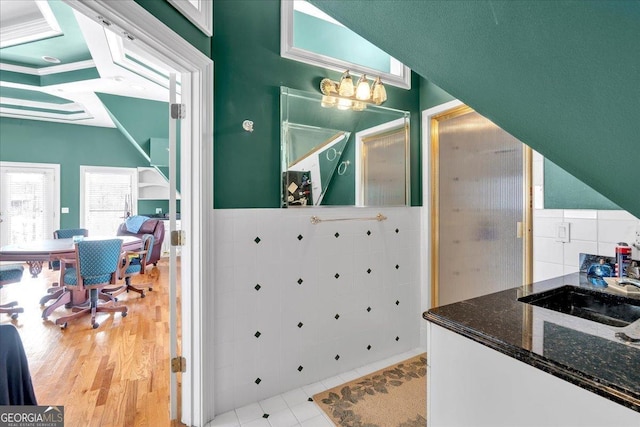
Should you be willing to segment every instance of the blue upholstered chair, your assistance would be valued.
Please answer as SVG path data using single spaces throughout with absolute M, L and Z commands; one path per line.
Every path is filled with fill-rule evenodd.
M 61 229 L 53 231 L 53 239 L 65 239 L 80 235 L 86 237 L 88 236 L 88 230 L 83 228 L 72 228 L 68 229 Z M 40 303 L 42 305 L 51 300 L 56 300 L 64 293 L 64 288 L 59 283 L 55 282 L 47 290 L 47 295 L 41 298 Z M 60 260 L 54 260 L 49 262 L 49 268 L 56 271 L 60 269 Z
M 88 230 L 83 228 L 72 228 L 70 229 L 61 229 L 54 231 L 53 236 L 54 239 L 60 239 L 71 238 L 74 236 L 80 235 L 86 237 L 88 236 Z M 59 270 L 59 261 L 54 260 L 50 264 L 50 268 L 55 270 Z
M 155 239 L 152 234 L 144 234 L 142 237 L 143 249 L 138 251 L 127 251 L 123 261 L 119 270 L 119 278 L 125 280 L 124 285 L 114 288 L 106 288 L 102 291 L 113 297 L 125 292 L 133 291 L 139 293 L 143 299 L 145 295 L 144 287 L 148 287 L 149 291 L 153 290 L 151 283 L 142 284 L 137 286 L 131 285 L 131 277 L 140 274 L 144 275 L 147 266 L 150 262 Z
M 0 265 L 0 289 L 7 284 L 20 282 L 22 278 L 24 270 L 24 266 L 20 264 L 7 264 L 5 265 Z M 23 308 L 17 306 L 16 300 L 11 302 L 0 305 L 0 313 L 9 314 L 13 320 L 17 319 L 19 313 L 25 312 Z
M 75 313 L 56 319 L 56 324 L 60 325 L 63 329 L 67 327 L 67 322 L 87 314 L 91 314 L 91 324 L 94 329 L 100 325 L 96 322 L 96 312 L 121 312 L 124 318 L 127 314 L 127 307 L 123 305 L 116 306 L 110 301 L 99 305 L 101 290 L 105 287 L 116 283 L 118 271 L 123 255 L 121 239 L 110 239 L 106 240 L 88 240 L 75 243 L 75 267 L 68 266 L 73 260 L 61 259 L 60 270 L 60 282 L 65 288 L 65 292 L 69 293 L 80 287 L 89 291 L 89 304 L 85 306 L 72 308 Z

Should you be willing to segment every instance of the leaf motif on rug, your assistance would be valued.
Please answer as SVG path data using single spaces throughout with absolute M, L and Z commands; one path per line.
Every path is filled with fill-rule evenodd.
M 426 420 L 423 416 L 419 415 L 417 415 L 415 419 L 411 419 L 398 425 L 398 427 L 425 427 L 426 425 Z
M 362 416 L 355 409 L 359 403 L 378 395 L 388 395 L 392 390 L 417 379 L 424 379 L 426 375 L 426 355 L 421 355 L 399 364 L 382 370 L 333 389 L 324 397 L 318 400 L 314 395 L 314 400 L 327 406 L 326 411 L 340 427 L 381 427 L 377 424 L 364 421 Z M 410 414 L 406 414 L 406 418 L 396 426 L 400 427 L 412 427 L 423 426 L 427 423 L 425 417 L 414 412 Z M 316 395 L 322 396 L 327 392 Z

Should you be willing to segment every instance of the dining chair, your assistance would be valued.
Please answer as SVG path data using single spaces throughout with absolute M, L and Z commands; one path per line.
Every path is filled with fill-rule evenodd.
M 53 232 L 53 239 L 60 239 L 71 238 L 75 236 L 79 236 L 80 235 L 84 237 L 88 237 L 88 229 L 80 228 L 72 228 L 68 229 L 58 229 Z M 55 260 L 50 262 L 50 269 L 57 270 L 59 269 L 59 261 Z
M 148 263 L 150 264 L 152 249 L 154 245 L 154 236 L 151 234 L 146 234 L 142 236 L 143 250 L 135 251 L 127 251 L 119 269 L 119 278 L 125 281 L 124 285 L 113 288 L 106 288 L 102 291 L 113 297 L 125 292 L 133 291 L 139 293 L 142 298 L 146 297 L 144 287 L 148 287 L 149 292 L 153 290 L 151 282 L 135 286 L 131 284 L 131 277 L 139 274 L 144 275 Z
M 24 270 L 24 266 L 21 264 L 6 264 L 4 265 L 0 265 L 0 289 L 7 284 L 20 282 L 22 278 Z M 18 307 L 17 301 L 14 301 L 0 305 L 0 313 L 9 314 L 12 320 L 17 319 L 19 313 L 23 313 L 24 311 L 23 307 Z
M 72 228 L 68 229 L 58 229 L 53 232 L 53 239 L 60 239 L 71 238 L 80 235 L 84 237 L 88 237 L 88 230 L 83 228 Z M 64 291 L 63 287 L 58 282 L 54 282 L 47 290 L 47 295 L 40 299 L 40 304 L 43 305 L 48 301 L 58 299 Z M 49 262 L 49 269 L 56 271 L 60 269 L 60 260 L 54 260 Z
M 124 318 L 127 314 L 127 307 L 123 305 L 116 305 L 108 299 L 103 303 L 99 304 L 100 299 L 104 300 L 106 296 L 101 295 L 101 290 L 105 287 L 116 283 L 119 266 L 123 256 L 121 239 L 107 239 L 105 240 L 91 240 L 76 242 L 75 247 L 75 260 L 67 259 L 61 259 L 60 268 L 60 283 L 65 289 L 65 293 L 69 294 L 75 290 L 81 288 L 89 291 L 89 304 L 72 308 L 73 314 L 58 318 L 55 323 L 65 329 L 69 320 L 73 320 L 87 314 L 91 314 L 91 324 L 94 329 L 100 325 L 96 322 L 96 312 L 120 312 Z M 68 265 L 74 263 L 73 267 Z

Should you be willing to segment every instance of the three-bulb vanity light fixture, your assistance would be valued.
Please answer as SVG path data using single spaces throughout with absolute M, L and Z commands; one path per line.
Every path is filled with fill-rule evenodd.
M 387 100 L 386 91 L 379 77 L 375 78 L 371 86 L 365 74 L 362 75 L 358 81 L 357 85 L 354 85 L 353 80 L 348 70 L 343 73 L 339 82 L 325 78 L 321 81 L 320 86 L 322 97 L 321 105 L 328 108 L 335 107 L 342 110 L 350 109 L 356 111 L 363 111 L 368 104 L 380 105 Z

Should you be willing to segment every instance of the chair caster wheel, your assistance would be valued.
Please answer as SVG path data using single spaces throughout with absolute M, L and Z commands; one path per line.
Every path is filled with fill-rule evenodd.
M 127 312 L 123 312 L 122 315 L 122 317 L 126 317 L 127 316 Z
M 60 329 L 64 330 L 65 329 L 67 328 L 68 324 L 69 323 L 65 322 L 64 323 L 60 325 Z
M 145 298 L 146 295 L 143 291 L 141 294 L 141 298 Z
M 94 322 L 92 325 L 93 329 L 97 329 L 99 325 L 97 322 Z
M 153 288 L 151 287 L 148 288 L 149 291 L 153 291 Z
M 12 320 L 16 320 L 18 317 L 18 313 L 12 313 L 14 314 L 10 314 L 12 315 L 10 316 Z
M 114 302 L 117 302 L 118 300 L 118 298 L 114 298 Z

